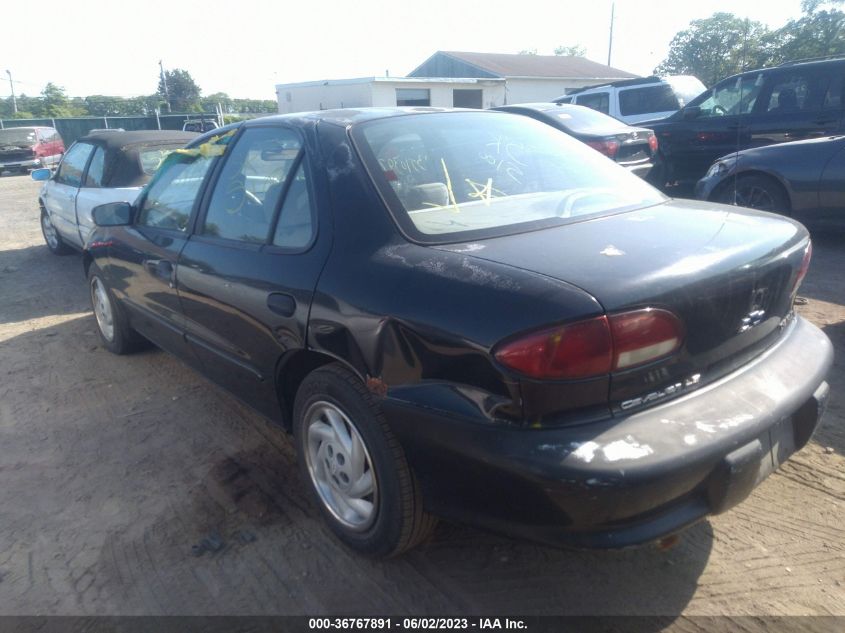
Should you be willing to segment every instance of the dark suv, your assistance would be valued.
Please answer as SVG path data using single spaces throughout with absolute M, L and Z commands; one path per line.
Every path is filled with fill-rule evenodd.
M 659 186 L 669 182 L 694 182 L 703 176 L 713 161 L 722 156 L 741 149 L 840 133 L 843 110 L 845 58 L 817 61 L 788 63 L 781 66 L 745 72 L 723 80 L 696 98 L 669 118 L 640 124 L 655 131 L 659 141 L 662 166 L 652 170 L 649 180 Z

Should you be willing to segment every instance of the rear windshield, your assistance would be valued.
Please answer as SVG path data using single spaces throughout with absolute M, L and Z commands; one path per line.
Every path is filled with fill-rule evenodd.
M 557 119 L 567 127 L 578 130 L 587 129 L 607 129 L 609 126 L 617 129 L 620 125 L 619 121 L 610 116 L 586 107 L 574 105 L 570 107 L 558 108 L 551 108 L 543 111 L 545 114 Z
M 8 128 L 0 130 L 0 146 L 11 145 L 23 145 L 30 146 L 36 144 L 37 140 L 36 131 L 31 128 Z
M 658 191 L 596 151 L 549 125 L 521 116 L 495 112 L 439 113 L 402 116 L 367 122 L 352 128 L 352 137 L 372 177 L 398 224 L 411 239 L 431 243 L 446 243 L 533 230 L 660 203 L 665 199 Z
M 672 111 L 678 110 L 681 105 L 671 86 L 667 84 L 656 85 L 637 88 L 624 89 L 619 92 L 620 113 L 625 116 Z

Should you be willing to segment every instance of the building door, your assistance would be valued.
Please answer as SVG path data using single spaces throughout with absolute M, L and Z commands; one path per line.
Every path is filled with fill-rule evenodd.
M 453 107 L 466 108 L 474 108 L 479 109 L 483 108 L 483 89 L 453 89 Z

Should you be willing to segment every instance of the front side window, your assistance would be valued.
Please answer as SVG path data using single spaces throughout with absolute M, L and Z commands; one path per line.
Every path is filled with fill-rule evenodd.
M 82 180 L 84 169 L 90 155 L 94 148 L 93 144 L 87 143 L 75 143 L 65 155 L 62 161 L 56 177 L 56 182 L 77 188 L 82 186 Z
M 609 93 L 605 92 L 590 94 L 576 96 L 576 104 L 596 110 L 605 114 L 609 113 Z
M 756 73 L 729 79 L 714 87 L 712 91 L 695 100 L 691 105 L 696 105 L 700 108 L 699 118 L 706 118 L 730 115 L 745 114 L 751 112 L 764 84 L 764 77 L 762 73 Z
M 280 127 L 258 127 L 245 130 L 233 148 L 218 178 L 210 201 L 201 233 L 205 235 L 246 242 L 263 243 L 267 241 L 271 225 L 288 177 L 298 160 L 301 149 L 301 142 L 296 132 Z
M 663 196 L 643 181 L 580 142 L 546 124 L 524 117 L 501 113 L 456 112 L 394 117 L 361 124 L 352 128 L 352 136 L 375 183 L 400 227 L 414 240 L 436 243 L 480 238 L 568 223 L 582 218 L 633 209 L 663 202 Z
M 149 186 L 139 211 L 137 225 L 155 228 L 185 231 L 198 194 L 206 176 L 214 160 L 214 156 L 202 155 L 172 154 Z

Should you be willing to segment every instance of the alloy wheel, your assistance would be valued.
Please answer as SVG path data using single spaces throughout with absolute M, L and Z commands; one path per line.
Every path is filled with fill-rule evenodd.
M 311 405 L 305 414 L 305 459 L 309 474 L 323 504 L 338 522 L 353 531 L 364 531 L 373 524 L 377 516 L 378 488 L 375 471 L 368 449 L 360 433 L 348 416 L 334 404 L 320 400 Z

